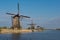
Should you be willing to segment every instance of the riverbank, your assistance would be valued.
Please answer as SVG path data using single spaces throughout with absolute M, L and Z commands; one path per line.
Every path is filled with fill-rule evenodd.
M 29 32 L 33 32 L 30 30 L 19 30 L 13 29 L 15 30 L 11 29 L 1 29 L 1 33 L 0 31 L 1 34 L 8 33 L 22 33 Z
M 11 29 L 1 29 L 0 33 L 2 34 L 11 33 L 25 33 L 34 32 L 32 30 L 24 29 L 20 30 L 14 29 L 15 30 Z M 37 30 L 34 30 L 35 33 Z M 42 31 L 41 29 L 40 31 Z

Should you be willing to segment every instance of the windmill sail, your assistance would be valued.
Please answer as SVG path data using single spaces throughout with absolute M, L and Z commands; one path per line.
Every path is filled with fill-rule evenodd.
M 17 15 L 15 14 L 7 13 L 5 14 L 12 15 Z
M 19 7 L 19 1 L 17 5 L 18 7 L 18 16 L 19 14 L 19 10 L 20 12 Z

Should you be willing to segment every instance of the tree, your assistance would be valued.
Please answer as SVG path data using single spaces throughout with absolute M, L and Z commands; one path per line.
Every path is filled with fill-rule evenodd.
M 35 27 L 33 26 L 31 26 L 31 29 L 35 29 Z
M 5 26 L 1 28 L 6 29 L 8 28 Z
M 42 30 L 45 29 L 43 27 L 39 26 L 38 25 L 36 29 L 37 29 L 40 30 L 38 29 Z
M 29 29 L 31 29 L 31 27 L 26 28 Z

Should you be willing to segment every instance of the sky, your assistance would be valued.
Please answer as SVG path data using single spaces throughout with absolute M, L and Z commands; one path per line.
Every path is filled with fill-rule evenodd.
M 20 9 L 20 13 L 21 15 L 30 16 L 32 18 L 29 19 L 24 18 L 21 22 L 21 24 L 23 27 L 24 28 L 28 27 L 30 25 L 27 25 L 31 23 L 31 19 L 33 19 L 33 20 L 35 24 L 45 28 L 60 28 L 60 0 L 19 0 Z M 7 12 L 15 14 L 17 14 L 17 6 L 18 0 L 0 0 L 0 26 L 6 26 L 10 27 L 11 25 L 11 16 L 6 14 Z

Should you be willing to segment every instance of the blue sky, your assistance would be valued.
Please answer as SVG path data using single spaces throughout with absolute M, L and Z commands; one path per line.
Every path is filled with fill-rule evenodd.
M 20 14 L 28 16 L 32 17 L 30 18 L 33 19 L 35 24 L 42 26 L 46 28 L 60 28 L 60 0 L 19 0 L 20 6 Z M 17 12 L 17 6 L 18 0 L 0 0 L 0 26 L 11 26 L 11 19 L 10 15 L 5 14 L 8 12 L 16 14 Z M 22 23 L 23 27 L 27 27 L 29 25 L 26 25 L 30 23 L 30 20 L 29 19 L 25 19 L 25 17 L 22 21 Z

